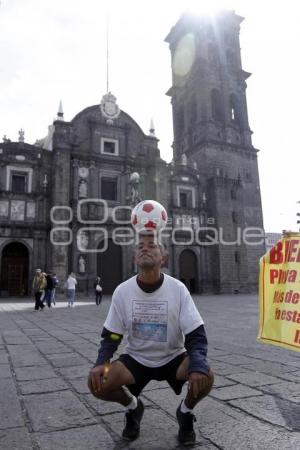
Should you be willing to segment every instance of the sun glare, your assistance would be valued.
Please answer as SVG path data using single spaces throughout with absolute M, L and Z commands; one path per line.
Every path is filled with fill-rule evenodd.
M 184 35 L 177 44 L 172 63 L 172 67 L 174 74 L 181 77 L 186 76 L 189 72 L 194 62 L 195 52 L 195 36 L 191 33 L 187 33 L 189 34 Z
M 187 3 L 187 8 L 188 12 L 194 15 L 206 15 L 211 16 L 215 15 L 218 11 L 222 9 L 227 9 L 229 6 L 230 8 L 229 1 L 223 0 L 189 0 Z

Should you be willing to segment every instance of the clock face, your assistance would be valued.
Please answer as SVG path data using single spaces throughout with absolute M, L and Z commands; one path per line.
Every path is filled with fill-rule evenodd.
M 82 167 L 80 167 L 78 171 L 80 177 L 83 178 L 87 178 L 88 176 L 88 168 Z

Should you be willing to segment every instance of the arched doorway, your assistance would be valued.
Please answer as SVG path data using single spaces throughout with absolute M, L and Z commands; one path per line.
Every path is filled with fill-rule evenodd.
M 196 256 L 193 251 L 189 250 L 185 250 L 180 254 L 179 261 L 179 276 L 180 280 L 184 283 L 191 293 L 198 292 L 197 277 L 198 271 L 197 264 L 197 260 Z
M 108 247 L 106 251 L 102 253 L 98 253 L 97 262 L 97 274 L 101 277 L 103 292 L 103 294 L 112 294 L 114 290 L 122 281 L 122 250 L 120 245 L 115 245 L 110 238 L 108 241 Z M 100 243 L 100 247 L 103 245 Z
M 23 244 L 18 242 L 13 242 L 6 245 L 2 251 L 1 266 L 1 292 L 12 296 L 27 295 L 28 293 L 29 255 L 27 247 Z

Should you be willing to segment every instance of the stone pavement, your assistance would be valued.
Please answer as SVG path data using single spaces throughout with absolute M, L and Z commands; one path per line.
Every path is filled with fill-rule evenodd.
M 177 397 L 165 383 L 151 382 L 144 391 L 142 397 L 146 406 L 139 439 L 129 444 L 121 440 L 124 412 L 121 406 L 96 400 L 88 391 L 86 383 L 87 374 L 96 357 L 100 333 L 111 299 L 106 296 L 100 308 L 84 299 L 73 309 L 65 307 L 65 302 L 59 302 L 55 308 L 41 312 L 33 312 L 32 304 L 27 301 L 7 302 L 0 298 L 0 450 L 27 450 L 31 449 L 54 450 L 151 449 L 155 450 L 181 448 L 176 440 L 177 426 L 175 411 L 182 396 Z M 256 296 L 236 295 L 232 296 L 196 296 L 195 301 L 205 320 L 209 343 L 209 359 L 215 375 L 215 385 L 210 395 L 195 408 L 197 437 L 196 448 L 237 450 L 252 449 L 300 449 L 300 359 L 298 353 L 258 343 L 256 339 L 258 324 Z

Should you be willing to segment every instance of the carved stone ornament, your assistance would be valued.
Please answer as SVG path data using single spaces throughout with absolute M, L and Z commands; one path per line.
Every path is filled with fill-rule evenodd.
M 187 158 L 185 153 L 184 152 L 181 156 L 181 164 L 185 166 L 187 165 Z
M 0 216 L 4 217 L 8 217 L 9 207 L 9 202 L 7 201 L 0 201 Z
M 78 173 L 80 177 L 85 179 L 86 177 L 87 179 L 89 171 L 88 168 L 84 167 L 79 167 L 78 172 Z
M 35 202 L 27 202 L 26 215 L 27 219 L 28 218 L 34 219 L 36 214 L 36 206 Z
M 102 114 L 107 120 L 108 125 L 109 124 L 113 124 L 113 120 L 117 119 L 120 113 L 120 111 L 119 107 L 116 103 L 116 97 L 109 92 L 103 96 L 101 101 L 100 108 Z
M 11 203 L 11 220 L 13 220 L 24 221 L 25 205 L 25 201 L 16 200 L 12 200 Z

